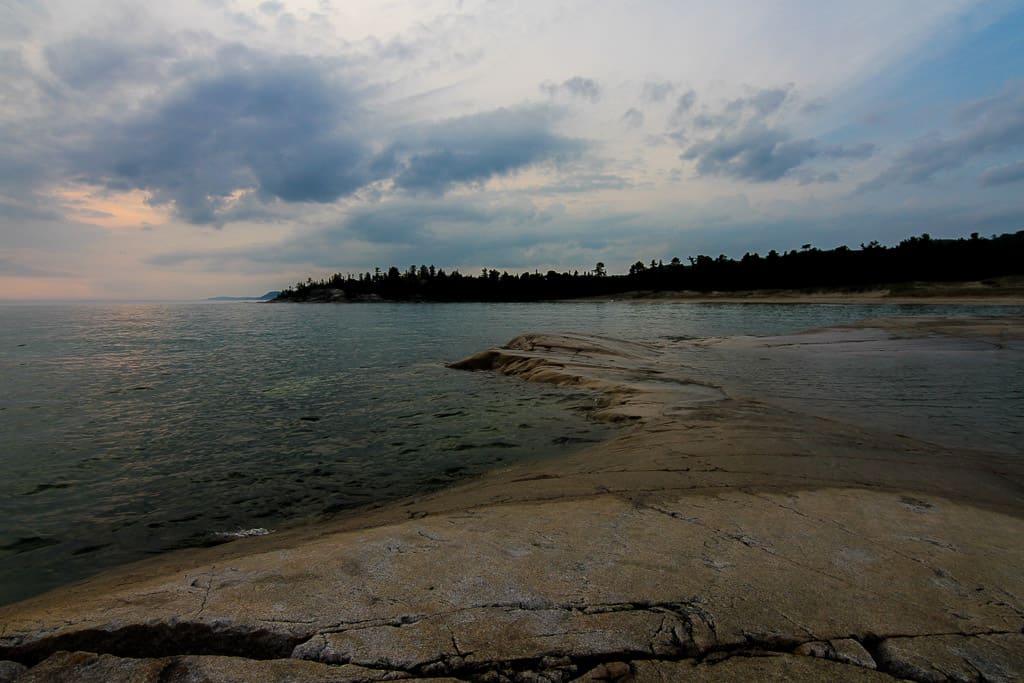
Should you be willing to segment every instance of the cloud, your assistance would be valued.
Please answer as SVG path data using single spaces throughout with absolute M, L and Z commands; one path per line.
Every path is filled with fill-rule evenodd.
M 6 220 L 60 220 L 61 216 L 58 211 L 38 202 L 35 197 L 32 202 L 22 201 L 0 197 L 0 217 Z
M 285 5 L 283 3 L 276 0 L 267 0 L 259 5 L 258 9 L 263 13 L 270 16 L 275 16 L 281 13 L 285 9 Z
M 697 97 L 695 92 L 693 90 L 689 90 L 678 98 L 673 113 L 676 115 L 682 115 L 688 113 L 692 108 L 696 102 Z
M 814 13 L 815 31 L 805 30 L 806 7 L 746 8 L 753 30 L 732 51 L 720 49 L 735 24 L 729 7 L 649 3 L 642 7 L 543 4 L 526 11 L 497 3 L 363 3 L 203 0 L 158 4 L 17 0 L 1 11 L 0 83 L 0 255 L 15 262 L 34 248 L 46 252 L 29 265 L 64 268 L 98 281 L 137 265 L 130 295 L 173 295 L 158 282 L 220 283 L 233 272 L 317 275 L 319 270 L 415 263 L 528 266 L 628 258 L 673 256 L 659 247 L 685 228 L 679 254 L 698 237 L 717 255 L 718 229 L 741 220 L 692 219 L 702 202 L 748 190 L 757 195 L 736 244 L 757 239 L 769 224 L 804 223 L 798 246 L 847 210 L 851 244 L 875 217 L 870 208 L 913 202 L 947 208 L 952 198 L 1018 208 L 1020 148 L 993 134 L 989 153 L 965 153 L 958 140 L 1013 119 L 1011 103 L 997 85 L 1011 71 L 1016 20 L 1007 24 L 997 65 L 989 33 L 969 28 L 980 13 L 974 4 L 844 5 Z M 844 179 L 874 149 L 862 140 L 898 140 L 872 173 L 886 170 L 913 146 L 898 127 L 909 119 L 922 131 L 938 128 L 929 150 L 939 162 L 934 178 L 963 163 L 948 185 L 862 197 L 798 186 Z M 144 234 L 127 218 L 144 198 L 159 206 L 160 229 Z M 991 94 L 946 117 L 942 109 L 965 92 Z M 885 111 L 884 125 L 867 131 L 859 121 L 870 111 Z M 87 223 L 98 209 L 115 214 L 125 225 L 110 219 Z M 608 50 L 608 27 L 619 34 L 622 49 Z M 962 40 L 963 51 L 942 37 L 951 31 Z M 142 264 L 162 263 L 151 281 Z M 75 206 L 75 196 L 104 198 Z M 773 198 L 792 204 L 768 211 Z M 185 221 L 226 229 L 193 229 Z M 672 183 L 698 174 L 701 183 Z
M 669 124 L 678 128 L 673 135 L 686 140 L 689 136 L 684 128 L 687 124 L 697 131 L 722 131 L 744 127 L 763 126 L 766 119 L 776 114 L 793 93 L 793 86 L 756 89 L 746 88 L 748 95 L 732 99 L 714 106 L 703 105 L 698 113 L 690 117 L 699 99 L 695 91 L 690 90 L 679 96 L 669 118 Z
M 756 90 L 753 94 L 747 97 L 734 99 L 727 104 L 725 110 L 729 112 L 739 112 L 748 111 L 759 117 L 765 117 L 777 111 L 787 99 L 791 91 L 791 87 L 784 88 L 769 88 Z
M 819 159 L 865 159 L 875 151 L 871 144 L 849 145 L 825 145 L 814 139 L 793 139 L 792 135 L 783 130 L 751 125 L 735 133 L 722 132 L 713 139 L 692 144 L 681 156 L 681 160 L 696 161 L 697 174 L 703 176 L 723 176 L 753 182 L 768 182 L 780 180 L 793 172 L 805 163 Z
M 101 38 L 79 35 L 45 47 L 44 52 L 48 67 L 60 80 L 74 88 L 81 89 L 100 87 L 107 88 L 113 83 L 127 81 L 151 81 L 164 76 L 162 70 L 170 61 L 180 57 L 177 50 L 169 43 L 161 41 L 142 43 L 131 43 L 109 36 Z
M 280 243 L 235 247 L 217 250 L 182 250 L 163 253 L 147 259 L 153 265 L 177 267 L 191 261 L 213 272 L 230 264 L 237 269 L 247 264 L 292 264 L 337 270 L 357 264 L 359 268 L 409 263 L 434 263 L 449 268 L 479 257 L 475 263 L 498 267 L 517 263 L 509 250 L 524 250 L 546 240 L 546 228 L 554 214 L 540 209 L 528 200 L 497 201 L 475 197 L 423 197 L 405 196 L 354 210 L 343 220 L 304 231 Z
M 347 88 L 333 77 L 329 64 L 314 59 L 295 57 L 276 58 L 244 51 L 223 55 L 226 65 L 184 85 L 147 109 L 116 125 L 91 129 L 89 141 L 72 155 L 72 167 L 80 180 L 114 189 L 138 189 L 150 192 L 152 204 L 173 204 L 178 214 L 192 223 L 210 223 L 234 193 L 251 188 L 263 196 L 288 201 L 330 201 L 350 193 L 372 180 L 369 164 L 372 153 L 357 125 L 363 115 Z
M 608 190 L 618 191 L 635 188 L 636 184 L 622 176 L 610 173 L 585 173 L 575 172 L 563 181 L 546 183 L 541 189 L 534 191 L 539 194 L 552 195 L 586 193 Z
M 22 211 L 16 207 L 13 211 L 5 215 L 0 223 L 0 250 L 13 249 L 37 249 L 52 252 L 75 252 L 108 239 L 108 233 L 97 226 L 72 220 L 41 210 L 37 212 Z
M 392 180 L 396 189 L 441 194 L 457 183 L 477 183 L 533 164 L 579 153 L 584 144 L 552 133 L 556 110 L 546 107 L 504 108 L 434 123 L 416 124 L 397 129 L 375 122 L 361 92 L 341 76 L 343 62 L 305 57 L 276 56 L 235 48 L 221 51 L 217 65 L 210 64 L 164 97 L 148 101 L 149 107 L 131 115 L 117 125 L 98 125 L 83 132 L 85 143 L 70 152 L 70 166 L 76 180 L 117 190 L 139 189 L 148 192 L 153 205 L 172 205 L 179 216 L 193 224 L 217 224 L 229 218 L 241 193 L 267 201 L 331 203 L 380 181 Z M 86 69 L 86 80 L 107 67 Z M 252 216 L 252 202 L 245 209 Z
M 647 81 L 640 91 L 640 97 L 646 102 L 664 102 L 666 98 L 674 92 L 676 88 L 674 84 L 667 81 Z
M 1024 181 L 1024 161 L 1013 163 L 991 168 L 984 172 L 980 178 L 980 181 L 983 186 L 993 186 L 1017 182 Z
M 3 19 L 0 23 L 0 38 L 7 39 L 20 39 L 31 35 L 36 24 L 43 23 L 50 17 L 43 1 L 39 0 L 20 0 L 16 2 L 7 2 L 3 4 Z
M 596 102 L 600 99 L 602 91 L 601 87 L 598 82 L 593 79 L 579 76 L 575 76 L 564 81 L 560 84 L 549 82 L 541 83 L 540 89 L 551 97 L 563 93 L 586 100 L 592 103 Z
M 627 128 L 638 128 L 643 126 L 645 119 L 643 112 L 635 108 L 630 108 L 622 115 L 622 121 Z
M 538 163 L 573 158 L 583 151 L 586 143 L 554 134 L 551 129 L 556 117 L 555 111 L 546 107 L 505 108 L 417 127 L 398 136 L 400 140 L 390 152 L 397 168 L 393 184 L 399 189 L 440 194 L 456 183 L 476 183 Z
M 957 112 L 954 121 L 961 129 L 957 134 L 947 137 L 937 132 L 932 132 L 910 143 L 890 167 L 871 180 L 858 187 L 860 191 L 876 190 L 895 184 L 920 184 L 930 182 L 937 174 L 958 168 L 979 156 L 1004 152 L 1024 145 L 1024 82 L 1018 81 L 1006 85 L 997 95 L 968 103 Z M 986 185 L 999 184 L 999 172 L 995 176 L 996 182 L 983 176 L 981 182 Z
M 70 277 L 66 272 L 38 268 L 0 255 L 0 276 L 32 278 Z
M 816 115 L 828 110 L 830 104 L 827 99 L 819 97 L 812 100 L 806 103 L 800 107 L 800 112 L 806 115 Z
M 689 90 L 678 97 L 672 112 L 669 118 L 670 124 L 678 126 L 683 122 L 686 116 L 690 113 L 697 101 L 697 95 L 693 90 Z M 694 123 L 699 126 L 705 123 L 705 115 L 699 115 Z

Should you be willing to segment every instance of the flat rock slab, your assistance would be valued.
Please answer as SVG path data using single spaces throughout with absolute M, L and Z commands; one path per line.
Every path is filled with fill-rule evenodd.
M 912 638 L 889 638 L 878 645 L 877 652 L 881 664 L 888 670 L 899 676 L 917 681 L 936 683 L 944 681 L 985 681 L 995 683 L 1008 683 L 1021 680 L 1021 674 L 1024 670 L 1024 634 L 1019 633 L 1003 634 L 981 634 L 967 638 L 949 635 L 927 636 Z
M 572 501 L 509 505 L 417 519 L 394 525 L 341 533 L 301 547 L 257 554 L 175 575 L 152 577 L 103 593 L 73 592 L 74 614 L 44 598 L 6 609 L 2 656 L 32 663 L 57 650 L 82 650 L 161 658 L 192 654 L 306 660 L 322 665 L 357 666 L 361 675 L 476 675 L 515 664 L 531 671 L 559 670 L 558 680 L 568 679 L 589 661 L 677 660 L 752 649 L 801 653 L 868 670 L 873 664 L 863 645 L 881 642 L 879 668 L 907 676 L 906 671 L 946 671 L 968 642 L 992 671 L 1024 671 L 995 634 L 1018 637 L 1024 625 L 1021 606 L 1013 596 L 1024 594 L 1024 523 L 1017 518 L 948 501 L 853 489 L 772 494 L 732 491 L 647 504 L 608 495 Z M 945 639 L 923 640 L 918 636 L 944 634 Z
M 255 660 L 243 658 L 211 656 L 184 656 L 142 659 L 126 658 L 83 652 L 60 652 L 54 654 L 18 678 L 18 683 L 108 683 L 112 681 L 130 681 L 134 683 L 190 683 L 201 682 L 234 683 L 291 683 L 297 681 L 312 683 L 367 683 L 385 680 L 398 680 L 393 672 L 373 671 L 350 665 L 333 666 L 298 660 Z M 445 683 L 445 678 L 431 678 L 432 683 Z M 401 680 L 411 681 L 422 680 L 400 675 Z
M 750 656 L 736 657 L 716 663 L 645 661 L 635 663 L 633 680 L 655 683 L 684 683 L 690 681 L 713 683 L 733 683 L 739 681 L 782 681 L 798 683 L 820 683 L 824 681 L 838 681 L 854 683 L 890 683 L 898 679 L 884 673 L 829 661 L 777 653 L 754 653 Z

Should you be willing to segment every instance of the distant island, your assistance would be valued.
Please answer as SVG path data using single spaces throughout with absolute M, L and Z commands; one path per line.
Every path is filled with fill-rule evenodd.
M 233 301 L 269 301 L 277 298 L 282 293 L 279 291 L 270 291 L 259 297 L 240 297 L 220 296 L 207 298 L 206 301 L 218 301 L 222 302 Z
M 640 292 L 656 295 L 671 292 L 701 293 L 787 290 L 859 292 L 917 282 L 942 283 L 980 281 L 1024 275 L 1024 230 L 986 238 L 975 233 L 960 239 L 934 239 L 926 233 L 909 238 L 890 248 L 873 241 L 855 250 L 845 246 L 824 250 L 805 244 L 800 249 L 779 253 L 773 249 L 765 255 L 747 253 L 739 260 L 726 257 L 694 256 L 685 263 L 678 258 L 634 262 L 627 274 L 610 275 L 599 261 L 591 271 L 510 273 L 485 268 L 477 275 L 465 275 L 456 270 L 449 272 L 431 265 L 410 266 L 404 272 L 393 266 L 356 275 L 336 273 L 322 280 L 307 279 L 281 291 L 273 301 L 285 302 L 460 301 L 544 301 L 614 296 Z

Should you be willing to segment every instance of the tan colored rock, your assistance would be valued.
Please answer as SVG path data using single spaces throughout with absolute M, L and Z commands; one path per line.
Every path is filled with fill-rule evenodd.
M 112 681 L 121 681 L 133 683 L 155 683 L 169 664 L 169 660 L 164 658 L 154 659 L 129 659 L 83 652 L 57 652 L 38 665 L 30 669 L 18 679 L 19 683 L 64 683 L 68 681 L 79 683 L 108 683 Z
M 27 670 L 27 667 L 19 663 L 11 661 L 0 661 L 0 683 L 12 683 L 22 674 Z
M 794 654 L 831 659 L 838 662 L 856 665 L 869 669 L 877 669 L 876 663 L 868 651 L 858 641 L 851 639 L 837 639 L 829 641 L 816 641 L 802 644 L 794 650 Z
M 599 665 L 588 671 L 583 675 L 578 678 L 574 679 L 574 683 L 594 683 L 602 681 L 617 683 L 626 683 L 634 680 L 633 672 L 631 666 L 626 662 L 607 662 Z
M 703 683 L 733 683 L 739 681 L 755 681 L 759 683 L 773 681 L 792 683 L 823 683 L 827 682 L 846 683 L 885 683 L 900 680 L 884 673 L 818 658 L 769 653 L 758 656 L 737 656 L 715 663 L 642 661 L 633 663 L 636 683 L 684 683 L 688 681 L 699 681 Z
M 108 683 L 118 681 L 134 683 L 290 683 L 294 681 L 313 683 L 367 683 L 389 680 L 412 680 L 410 676 L 393 672 L 369 670 L 354 665 L 334 666 L 298 660 L 256 660 L 244 658 L 208 656 L 185 656 L 149 659 L 126 658 L 82 652 L 59 652 L 51 656 L 16 680 L 20 683 Z
M 980 634 L 975 636 L 949 635 L 885 639 L 878 646 L 879 664 L 895 675 L 926 683 L 987 681 L 994 683 L 1008 683 L 1021 680 L 1021 674 L 1024 670 L 1024 632 L 992 635 Z

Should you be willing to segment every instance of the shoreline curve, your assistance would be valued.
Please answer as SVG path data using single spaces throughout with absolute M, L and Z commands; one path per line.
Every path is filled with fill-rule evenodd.
M 403 679 L 516 681 L 729 680 L 781 676 L 789 680 L 939 680 L 960 676 L 1011 680 L 1024 674 L 1024 556 L 1024 466 L 1017 459 L 942 447 L 787 410 L 703 384 L 668 362 L 657 346 L 575 335 L 528 335 L 451 365 L 458 369 L 484 370 L 593 389 L 605 396 L 598 418 L 632 423 L 609 440 L 553 461 L 525 462 L 440 491 L 329 524 L 143 562 L 0 609 L 0 658 L 24 680 L 231 680 L 368 681 Z M 1020 339 L 1020 320 L 1000 334 Z M 899 331 L 909 336 L 935 333 L 923 328 Z

